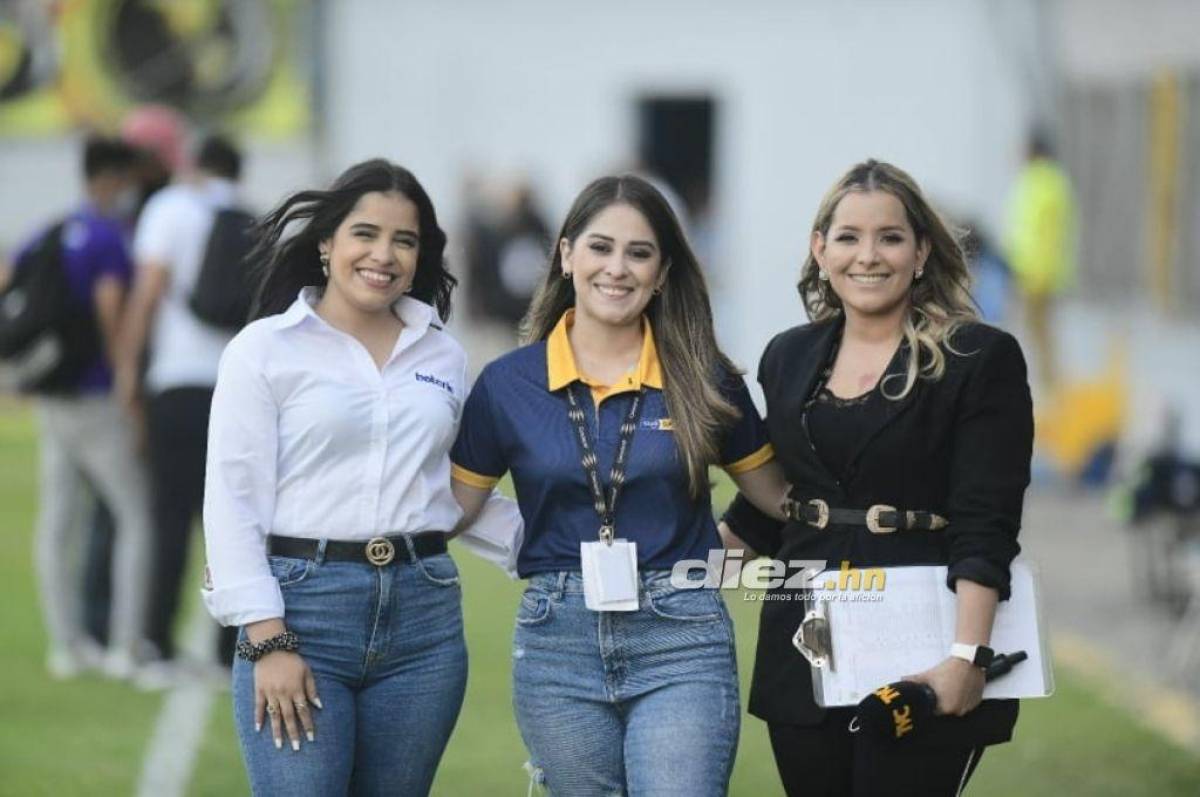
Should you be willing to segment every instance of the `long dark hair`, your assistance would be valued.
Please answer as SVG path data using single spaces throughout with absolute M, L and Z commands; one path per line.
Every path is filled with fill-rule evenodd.
M 304 286 L 323 286 L 327 283 L 319 258 L 318 243 L 331 237 L 364 194 L 398 192 L 414 203 L 418 211 L 420 240 L 416 272 L 409 296 L 434 306 L 442 320 L 448 318 L 451 308 L 451 294 L 458 281 L 448 272 L 444 256 L 447 237 L 438 224 L 434 207 L 427 193 L 411 171 L 383 159 L 372 159 L 354 165 L 341 174 L 328 190 L 305 190 L 291 195 L 261 221 L 257 229 L 258 241 L 248 260 L 259 265 L 258 283 L 251 318 L 255 319 L 284 312 Z M 303 225 L 293 234 L 289 228 L 297 224 Z
M 652 227 L 659 243 L 666 280 L 659 295 L 653 296 L 644 313 L 650 320 L 664 375 L 664 394 L 686 470 L 691 494 L 697 497 L 708 484 L 707 468 L 718 461 L 720 434 L 739 419 L 741 413 L 723 396 L 719 381 L 741 373 L 717 345 L 705 277 L 675 215 L 663 195 L 646 180 L 632 175 L 596 179 L 577 196 L 555 241 L 550 268 L 521 326 L 525 341 L 546 339 L 566 310 L 576 305 L 573 281 L 562 278 L 561 240 L 572 246 L 597 214 L 615 204 L 626 204 L 640 212 Z

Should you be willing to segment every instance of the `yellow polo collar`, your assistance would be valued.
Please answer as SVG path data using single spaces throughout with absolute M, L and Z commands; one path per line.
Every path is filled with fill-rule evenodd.
M 590 379 L 579 371 L 570 344 L 567 334 L 574 322 L 574 309 L 568 309 L 547 338 L 548 387 L 552 392 L 579 380 L 590 387 L 597 404 L 609 396 L 649 387 L 661 390 L 663 386 L 663 377 L 652 330 L 649 320 L 643 315 L 643 343 L 637 366 L 615 384 L 605 385 Z

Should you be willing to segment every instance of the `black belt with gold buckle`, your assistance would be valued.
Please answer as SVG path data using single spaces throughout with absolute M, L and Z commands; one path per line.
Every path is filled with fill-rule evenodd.
M 900 531 L 939 531 L 948 525 L 947 519 L 933 512 L 916 510 L 900 510 L 890 505 L 876 504 L 865 510 L 855 509 L 833 508 L 823 499 L 796 500 L 788 497 L 783 503 L 783 509 L 786 516 L 793 521 L 802 522 L 819 529 L 824 529 L 831 525 L 864 526 L 873 534 L 885 534 Z
M 388 535 L 373 538 L 365 542 L 337 541 L 327 541 L 323 558 L 328 561 L 347 561 L 367 563 L 381 568 L 396 560 L 405 563 L 413 561 L 403 535 Z M 321 542 L 316 539 L 269 535 L 267 549 L 270 555 L 316 560 Z M 419 559 L 448 552 L 446 536 L 443 532 L 426 532 L 411 536 L 413 550 Z

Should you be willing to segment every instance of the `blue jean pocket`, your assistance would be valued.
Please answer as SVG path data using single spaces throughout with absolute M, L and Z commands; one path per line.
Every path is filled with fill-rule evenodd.
M 533 587 L 528 587 L 523 593 L 516 618 L 518 625 L 527 626 L 537 625 L 543 623 L 549 619 L 551 610 L 551 602 L 548 594 L 541 590 Z
M 672 589 L 646 592 L 646 605 L 653 614 L 665 619 L 701 622 L 721 619 L 723 614 L 720 599 L 715 590 L 701 588 L 686 590 Z
M 456 565 L 448 552 L 432 556 L 416 559 L 416 565 L 418 569 L 427 580 L 436 586 L 451 587 L 459 584 L 459 573 Z
M 309 559 L 271 555 L 268 558 L 269 569 L 281 588 L 291 586 L 304 580 L 309 576 L 313 566 L 313 561 Z

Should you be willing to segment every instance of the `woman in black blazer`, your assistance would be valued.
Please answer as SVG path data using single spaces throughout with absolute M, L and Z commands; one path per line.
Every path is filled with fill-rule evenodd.
M 761 359 L 758 377 L 765 394 L 771 440 L 794 491 L 786 525 L 765 518 L 739 497 L 726 515 L 722 530 L 728 544 L 782 560 L 826 560 L 830 566 L 948 565 L 948 586 L 957 593 L 956 654 L 910 679 L 928 683 L 938 696 L 938 718 L 922 737 L 898 743 L 876 742 L 850 729 L 854 708 L 821 710 L 813 699 L 809 664 L 790 643 L 805 610 L 802 601 L 764 600 L 749 711 L 768 722 L 778 768 L 789 795 L 959 795 L 986 745 L 1010 740 L 1017 715 L 1017 701 L 982 699 L 984 662 L 997 602 L 1007 598 L 1032 450 L 1032 410 L 1023 356 L 1013 336 L 979 323 L 968 290 L 969 276 L 960 246 L 907 173 L 873 159 L 853 167 L 826 196 L 817 214 L 799 288 L 812 323 L 787 330 L 772 339 Z M 871 517 L 868 509 L 880 505 L 901 510 Z M 835 516 L 821 527 L 826 508 Z

